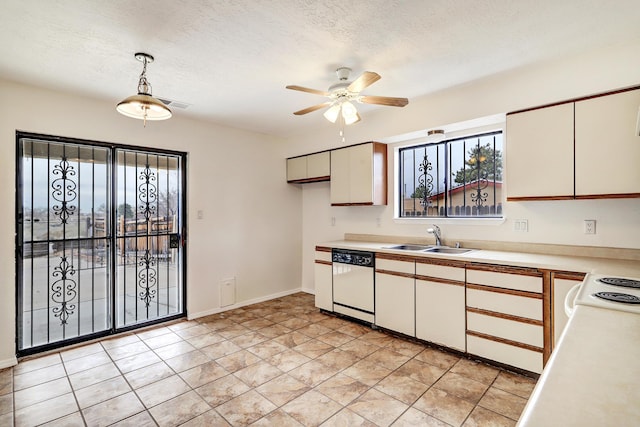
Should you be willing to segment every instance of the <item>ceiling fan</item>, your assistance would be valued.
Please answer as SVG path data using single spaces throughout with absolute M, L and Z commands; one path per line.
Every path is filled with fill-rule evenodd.
M 408 98 L 403 98 L 361 95 L 361 91 L 377 81 L 382 77 L 375 72 L 365 71 L 357 78 L 351 82 L 348 81 L 351 69 L 347 67 L 339 67 L 336 71 L 339 81 L 328 88 L 328 91 L 312 89 L 295 85 L 289 85 L 285 87 L 288 89 L 311 93 L 328 97 L 328 101 L 294 112 L 295 115 L 302 115 L 327 107 L 329 107 L 324 114 L 325 118 L 334 124 L 340 116 L 344 120 L 343 124 L 347 125 L 358 122 L 361 118 L 352 102 L 400 107 L 405 107 L 408 103 Z

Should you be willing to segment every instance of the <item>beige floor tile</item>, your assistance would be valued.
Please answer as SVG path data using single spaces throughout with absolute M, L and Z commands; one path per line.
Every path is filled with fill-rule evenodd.
M 272 412 L 255 422 L 251 424 L 251 427 L 269 427 L 273 426 L 284 427 L 300 427 L 304 426 L 301 424 L 282 410 L 279 409 Z
M 108 380 L 86 387 L 75 392 L 76 398 L 81 409 L 83 409 L 126 393 L 130 392 L 131 388 L 122 376 L 118 376 Z
M 308 391 L 310 387 L 304 383 L 286 374 L 284 374 L 263 384 L 255 390 L 268 399 L 277 406 L 281 406 L 302 394 Z
M 139 398 L 148 409 L 160 403 L 187 392 L 190 388 L 178 375 L 174 375 L 141 388 L 136 391 Z
M 246 426 L 256 421 L 276 409 L 275 405 L 255 391 L 252 390 L 232 399 L 216 408 L 216 411 L 220 413 L 229 423 L 235 426 Z
M 330 368 L 337 370 L 342 370 L 352 365 L 360 360 L 358 357 L 346 351 L 337 348 L 314 359 L 317 361 Z
M 120 346 L 110 348 L 106 350 L 109 355 L 114 361 L 120 359 L 136 355 L 144 352 L 150 349 L 143 341 L 132 342 L 132 343 Z
M 282 371 L 265 361 L 261 361 L 240 370 L 239 370 L 233 374 L 245 383 L 251 387 L 256 387 L 282 374 Z
M 74 390 L 77 390 L 91 385 L 120 375 L 120 372 L 113 362 L 112 362 L 79 372 L 68 377 L 71 384 Z
M 14 425 L 14 415 L 12 412 L 6 414 L 0 415 L 0 425 L 4 427 L 13 427 Z
M 506 371 L 501 371 L 498 375 L 492 386 L 502 390 L 519 396 L 528 399 L 536 384 L 536 380 Z
M 277 342 L 290 348 L 294 348 L 295 347 L 311 340 L 312 338 L 300 333 L 296 331 L 291 332 L 287 333 L 278 337 L 274 339 Z
M 303 328 L 311 323 L 307 321 L 299 318 L 291 318 L 291 317 L 285 321 L 278 323 L 290 329 L 295 330 Z
M 182 341 L 182 338 L 173 332 L 169 332 L 164 334 L 150 338 L 143 338 L 143 340 L 146 344 L 148 346 L 152 349 L 157 349 L 164 346 L 176 343 Z
M 48 355 L 22 361 L 20 361 L 17 365 L 13 367 L 13 371 L 14 375 L 18 375 L 48 367 L 59 364 L 63 361 L 58 353 Z
M 101 342 L 102 347 L 106 350 L 112 348 L 130 344 L 140 341 L 140 339 L 137 335 L 133 334 L 128 335 L 120 336 L 116 338 L 106 339 Z
M 196 391 L 211 407 L 216 407 L 250 390 L 250 388 L 239 379 L 232 375 L 228 375 L 196 389 Z
M 449 394 L 456 396 L 469 401 L 476 405 L 481 398 L 489 386 L 465 376 L 460 375 L 450 371 L 434 384 L 434 387 L 445 391 Z
M 376 427 L 376 425 L 350 410 L 346 408 L 344 408 L 330 418 L 328 420 L 321 424 L 321 427 Z
M 225 340 L 225 338 L 214 332 L 208 332 L 208 333 L 190 338 L 186 340 L 189 344 L 198 349 L 214 344 L 218 343 Z
M 99 427 L 106 426 L 127 418 L 144 410 L 144 407 L 133 392 L 130 392 L 82 410 L 87 425 Z
M 217 359 L 236 352 L 241 350 L 241 348 L 229 341 L 225 341 L 227 340 L 215 344 L 201 348 L 200 351 L 201 351 L 212 359 Z
M 362 336 L 358 339 L 380 347 L 384 347 L 391 343 L 396 339 L 388 335 L 378 331 L 371 331 L 366 334 Z
M 195 346 L 185 341 L 180 341 L 175 343 L 164 346 L 155 350 L 155 352 L 161 359 L 165 360 L 184 354 L 191 352 L 196 350 Z
M 267 359 L 272 356 L 276 354 L 281 353 L 289 348 L 273 340 L 268 340 L 252 346 L 247 350 L 254 354 L 263 359 Z
M 415 380 L 408 376 L 398 374 L 394 372 L 379 382 L 374 388 L 400 401 L 409 405 L 413 404 L 430 386 Z
M 249 320 L 242 323 L 240 324 L 244 327 L 255 331 L 269 326 L 274 325 L 274 322 L 264 318 L 257 318 L 255 319 Z
M 405 363 L 411 358 L 399 353 L 389 349 L 390 348 L 382 348 L 374 352 L 365 358 L 364 360 L 367 360 L 391 370 L 397 369 Z
M 306 335 L 313 338 L 316 338 L 321 335 L 326 334 L 332 331 L 332 330 L 316 323 L 312 323 L 297 330 L 297 331 Z
M 415 359 L 441 368 L 446 370 L 449 369 L 457 363 L 460 359 L 460 357 L 450 353 L 444 351 L 429 347 L 427 347 L 420 353 L 415 356 Z
M 446 370 L 436 366 L 418 360 L 414 358 L 406 363 L 397 370 L 396 373 L 407 376 L 415 380 L 430 386 L 445 374 Z
M 64 377 L 17 391 L 13 394 L 13 398 L 10 394 L 7 395 L 15 401 L 15 410 L 21 409 L 37 403 L 45 401 L 64 394 L 70 393 L 72 390 L 67 378 Z M 0 413 L 5 413 L 8 411 L 4 410 Z
M 290 317 L 290 315 L 279 311 L 275 313 L 265 316 L 266 319 L 273 322 L 278 323 L 288 320 Z M 283 327 L 285 326 L 279 325 Z M 286 328 L 289 329 L 291 328 Z
M 335 347 L 338 347 L 349 342 L 354 340 L 355 338 L 351 336 L 341 332 L 337 331 L 329 331 L 331 332 L 317 336 L 316 338 L 321 341 L 331 345 Z
M 515 395 L 501 390 L 494 387 L 490 387 L 479 402 L 479 406 L 483 407 L 497 413 L 517 421 L 525 406 L 527 399 Z
M 173 370 L 177 372 L 181 372 L 192 368 L 199 365 L 206 363 L 211 360 L 210 357 L 198 350 L 187 353 L 165 360 L 165 363 L 170 366 Z
M 412 405 L 417 409 L 430 415 L 455 427 L 459 427 L 464 421 L 474 408 L 474 404 L 470 402 L 449 394 L 442 390 L 431 388 Z
M 230 339 L 231 342 L 242 348 L 247 348 L 258 344 L 268 340 L 268 338 L 255 331 L 251 331 L 247 333 Z
M 136 333 L 136 334 L 140 339 L 145 340 L 172 332 L 168 327 L 156 326 Z
M 348 406 L 350 410 L 380 426 L 389 426 L 393 422 L 405 411 L 409 408 L 409 406 L 375 389 L 370 389 Z
M 99 342 L 74 348 L 67 350 L 60 352 L 61 359 L 65 362 L 78 358 L 97 353 L 104 352 L 103 348 Z
M 147 385 L 171 376 L 175 374 L 173 370 L 163 362 L 159 362 L 124 374 L 125 377 L 134 390 Z
M 344 351 L 346 351 L 361 359 L 366 357 L 376 351 L 380 349 L 380 347 L 376 345 L 357 339 L 355 339 L 340 346 L 339 348 Z
M 481 407 L 477 405 L 463 425 L 465 427 L 514 427 L 517 422 L 513 420 Z
M 14 391 L 16 391 L 57 379 L 65 377 L 66 373 L 62 364 L 61 363 L 26 372 L 18 375 L 14 375 Z
M 389 349 L 395 351 L 406 356 L 413 357 L 422 352 L 426 347 L 422 344 L 412 342 L 403 340 L 395 340 L 386 347 Z
M 223 427 L 230 426 L 224 418 L 214 410 L 212 409 L 188 421 L 181 426 L 184 427 Z
M 205 325 L 201 325 L 194 321 L 192 326 L 176 330 L 172 330 L 184 340 L 185 340 L 209 333 L 210 331 Z
M 430 427 L 450 427 L 450 425 L 412 407 L 402 414 L 393 425 L 395 427 L 407 427 L 411 426 Z M 490 427 L 488 424 L 483 427 Z
M 281 325 L 277 324 L 272 325 L 258 330 L 260 334 L 270 339 L 272 339 L 283 335 L 292 332 L 292 330 Z
M 338 373 L 316 387 L 316 390 L 329 397 L 344 406 L 349 404 L 360 396 L 370 388 L 368 385 L 364 384 L 353 378 L 341 373 Z
M 42 427 L 79 427 L 85 425 L 84 421 L 80 412 L 76 412 L 49 422 L 42 425 Z M 3 425 L 0 419 L 0 425 Z
M 349 322 L 344 324 L 337 329 L 338 331 L 346 334 L 356 338 L 362 337 L 362 336 L 367 334 L 371 330 L 363 325 L 360 325 L 355 323 Z
M 0 415 L 3 415 L 7 413 L 12 413 L 14 409 L 14 407 L 13 402 L 14 402 L 12 394 L 6 394 L 1 396 L 0 397 Z M 33 402 L 36 403 L 38 402 Z
M 316 391 L 312 390 L 303 394 L 282 407 L 283 410 L 299 422 L 306 426 L 316 426 L 327 420 L 337 412 L 342 409 L 342 405 L 334 401 L 328 397 Z
M 260 361 L 260 357 L 259 357 L 252 353 L 247 350 L 241 350 L 226 356 L 216 359 L 217 364 L 218 363 L 229 372 L 232 373 L 256 363 Z
M 157 427 L 157 425 L 150 414 L 146 410 L 137 414 L 124 419 L 113 424 L 112 427 Z M 69 425 L 65 427 L 70 427 Z
M 204 322 L 203 325 L 207 327 L 210 331 L 218 331 L 229 327 L 235 325 L 235 324 L 236 323 L 229 319 L 223 318 Z
M 0 370 L 0 395 L 7 394 L 13 392 L 13 368 L 8 368 Z
M 229 374 L 227 370 L 214 361 L 210 361 L 208 362 L 185 371 L 179 374 L 188 385 L 194 389 Z
M 462 358 L 451 368 L 451 372 L 459 374 L 483 383 L 489 385 L 491 385 L 499 373 L 499 369 L 496 368 L 483 363 L 478 362 L 464 358 Z
M 289 349 L 270 357 L 265 360 L 282 371 L 287 372 L 311 360 L 311 359 L 293 350 Z
M 372 386 L 390 374 L 392 371 L 388 369 L 369 361 L 361 360 L 343 371 L 343 373 L 354 378 L 367 385 Z
M 323 342 L 316 339 L 313 339 L 292 348 L 294 350 L 312 359 L 313 359 L 334 349 L 333 346 Z
M 339 330 L 345 327 L 352 325 L 356 327 L 361 326 L 352 322 L 345 320 L 329 315 L 323 314 L 324 319 L 316 323 L 326 327 L 333 330 Z M 366 330 L 366 327 L 362 327 L 363 330 Z M 340 332 L 347 333 L 342 331 Z M 354 336 L 349 334 L 347 335 Z
M 93 354 L 88 355 L 77 358 L 72 359 L 64 362 L 64 364 L 67 375 L 70 375 L 105 364 L 112 363 L 112 359 L 104 350 L 100 350 L 100 351 Z
M 242 326 L 234 323 L 234 324 L 228 327 L 216 331 L 217 333 L 226 339 L 230 339 L 250 332 L 249 329 Z
M 164 402 L 148 410 L 160 427 L 172 427 L 177 426 L 193 418 L 210 410 L 210 407 L 195 391 L 191 391 Z
M 328 367 L 315 360 L 312 360 L 290 371 L 288 374 L 311 387 L 318 385 L 338 372 L 338 370 L 334 368 Z
M 14 411 L 16 427 L 27 426 L 33 426 L 42 424 L 60 418 L 78 411 L 79 409 L 75 399 L 73 393 L 69 393 Z
M 126 373 L 143 367 L 148 366 L 161 361 L 161 359 L 152 351 L 148 351 L 143 353 L 118 360 L 115 362 L 117 367 L 122 373 Z

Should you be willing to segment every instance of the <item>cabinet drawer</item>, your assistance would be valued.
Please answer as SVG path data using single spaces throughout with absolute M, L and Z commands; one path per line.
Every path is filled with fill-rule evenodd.
M 386 259 L 376 258 L 376 270 L 383 270 L 391 272 L 397 272 L 409 274 L 415 274 L 415 262 L 403 261 Z
M 325 261 L 331 263 L 332 261 L 332 256 L 331 252 L 315 251 L 315 260 L 320 261 Z
M 468 283 L 478 284 L 483 285 L 538 293 L 542 293 L 543 289 L 543 284 L 542 277 L 526 275 L 522 275 L 515 273 L 507 273 L 469 269 L 467 269 L 466 275 Z
M 518 342 L 541 348 L 544 346 L 543 327 L 540 325 L 530 324 L 503 318 L 471 312 L 467 312 L 467 329 L 485 334 Z
M 543 321 L 543 304 L 542 299 L 525 297 L 503 293 L 493 292 L 467 288 L 467 306 L 522 317 Z
M 420 263 L 416 263 L 416 274 L 418 275 L 439 278 L 463 282 L 465 281 L 465 269 L 461 268 L 447 266 L 441 265 Z
M 535 351 L 510 345 L 505 343 L 494 341 L 471 335 L 467 335 L 467 349 L 468 353 L 506 364 L 537 373 L 541 373 L 543 366 L 543 354 Z

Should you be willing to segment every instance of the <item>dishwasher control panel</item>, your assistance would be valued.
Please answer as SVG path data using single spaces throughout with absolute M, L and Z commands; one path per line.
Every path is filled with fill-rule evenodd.
M 374 253 L 370 252 L 355 251 L 351 250 L 341 249 L 333 249 L 332 254 L 332 261 L 336 263 L 355 265 L 374 268 Z

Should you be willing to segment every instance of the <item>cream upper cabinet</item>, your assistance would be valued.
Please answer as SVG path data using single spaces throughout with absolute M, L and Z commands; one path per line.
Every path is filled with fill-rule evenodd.
M 534 200 L 538 198 L 561 198 L 571 199 L 574 195 L 573 113 L 574 103 L 563 104 L 507 115 L 506 179 L 507 189 L 507 200 Z
M 330 172 L 330 151 L 325 151 L 308 155 L 290 158 L 287 159 L 287 181 L 299 183 L 325 181 L 329 180 Z
M 372 142 L 333 150 L 331 154 L 331 205 L 386 205 L 387 201 L 386 192 L 386 158 L 387 148 L 384 144 Z
M 576 198 L 593 196 L 640 194 L 640 169 L 638 165 L 640 158 L 640 138 L 636 132 L 637 121 L 640 104 L 640 89 L 583 100 L 575 103 L 575 132 Z

